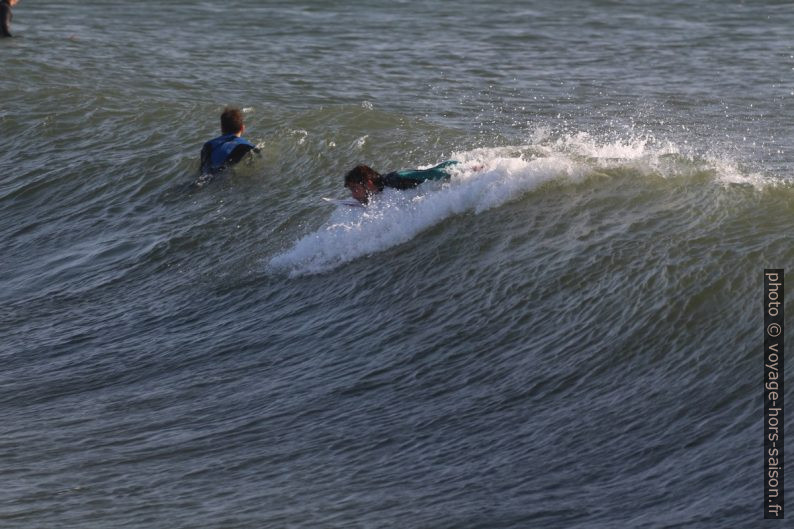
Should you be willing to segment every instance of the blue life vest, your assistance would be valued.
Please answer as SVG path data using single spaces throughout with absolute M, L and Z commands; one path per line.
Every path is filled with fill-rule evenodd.
M 209 166 L 201 169 L 209 172 L 214 173 L 222 169 L 228 158 L 237 147 L 244 144 L 252 149 L 256 148 L 253 144 L 243 138 L 239 137 L 234 134 L 225 134 L 209 141 L 204 145 L 209 147 L 210 151 Z

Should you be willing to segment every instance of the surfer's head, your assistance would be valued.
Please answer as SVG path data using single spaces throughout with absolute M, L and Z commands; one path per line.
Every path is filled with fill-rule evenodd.
M 353 198 L 362 203 L 367 203 L 370 196 L 383 190 L 383 184 L 379 173 L 365 165 L 359 165 L 348 172 L 345 176 L 345 181 L 344 186 L 350 190 Z
M 239 108 L 231 107 L 226 107 L 220 117 L 221 128 L 222 134 L 231 134 L 242 135 L 245 129 L 242 112 Z

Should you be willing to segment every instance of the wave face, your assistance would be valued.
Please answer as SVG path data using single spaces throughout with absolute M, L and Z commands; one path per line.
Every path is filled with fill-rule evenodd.
M 668 142 L 660 146 L 653 139 L 645 137 L 601 143 L 586 133 L 578 133 L 525 146 L 475 149 L 470 151 L 453 153 L 451 157 L 461 162 L 453 171 L 448 183 L 427 182 L 415 190 L 400 191 L 387 188 L 365 208 L 339 207 L 320 228 L 300 238 L 292 248 L 273 257 L 269 263 L 271 270 L 287 270 L 293 275 L 326 271 L 360 257 L 370 255 L 409 241 L 419 234 L 456 216 L 480 213 L 526 197 L 545 185 L 547 189 L 576 183 L 595 191 L 607 181 L 631 175 L 631 183 L 623 198 L 616 196 L 612 199 L 617 207 L 622 200 L 631 200 L 632 191 L 661 192 L 659 180 L 706 179 L 716 186 L 731 184 L 751 186 L 759 190 L 774 188 L 783 193 L 792 192 L 788 180 L 740 171 L 730 159 L 701 159 L 683 154 L 681 149 Z M 535 136 L 543 136 L 543 131 L 536 131 Z
M 0 40 L 0 307 L 0 526 L 7 528 L 432 527 L 466 528 L 757 527 L 761 518 L 762 270 L 794 264 L 794 134 L 791 127 L 792 11 L 771 1 L 715 5 L 607 1 L 422 3 L 363 0 L 348 2 L 111 2 L 22 2 L 15 8 L 14 39 Z M 321 198 L 346 198 L 341 175 L 360 162 L 387 171 L 430 166 L 449 158 L 461 161 L 449 180 L 379 195 L 368 208 L 337 207 Z M 222 178 L 195 186 L 201 143 L 217 134 L 217 115 L 227 103 L 243 107 L 249 137 L 262 151 Z

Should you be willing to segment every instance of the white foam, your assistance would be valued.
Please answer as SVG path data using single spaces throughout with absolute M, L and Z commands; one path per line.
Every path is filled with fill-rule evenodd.
M 638 174 L 668 177 L 708 170 L 714 171 L 718 182 L 750 184 L 756 186 L 776 185 L 775 179 L 758 174 L 744 172 L 732 161 L 696 157 L 684 152 L 672 143 L 645 136 L 602 142 L 584 132 L 552 139 L 546 130 L 538 130 L 532 136 L 532 144 L 512 147 L 474 149 L 470 151 L 453 153 L 452 158 L 462 162 L 452 169 L 451 179 L 446 182 L 425 182 L 416 189 L 404 191 L 388 189 L 374 198 L 367 208 L 338 207 L 322 227 L 298 240 L 290 249 L 273 257 L 268 264 L 274 269 L 286 271 L 293 275 L 322 272 L 358 258 L 385 250 L 413 239 L 417 234 L 453 216 L 468 213 L 478 214 L 517 199 L 546 182 L 557 180 L 577 181 L 603 168 L 626 167 L 636 169 Z M 672 160 L 664 157 L 675 154 Z
M 295 136 L 299 137 L 297 141 L 298 145 L 302 145 L 306 142 L 305 141 L 308 136 L 308 132 L 305 130 L 301 129 L 297 129 L 295 130 L 290 130 L 289 133 L 294 136 Z
M 404 191 L 388 189 L 374 198 L 367 208 L 338 207 L 322 228 L 299 239 L 291 249 L 272 258 L 269 264 L 275 269 L 288 271 L 293 275 L 321 272 L 363 256 L 379 252 L 412 239 L 419 233 L 452 216 L 468 212 L 478 213 L 505 203 L 520 196 L 546 181 L 564 176 L 576 177 L 585 174 L 577 165 L 563 158 L 545 158 L 501 157 L 499 149 L 480 149 L 466 153 L 458 153 L 452 157 L 462 162 L 452 170 L 452 178 L 447 182 L 426 182 L 415 189 Z
M 717 181 L 725 185 L 739 185 L 752 186 L 757 190 L 761 190 L 766 188 L 782 186 L 787 187 L 792 185 L 792 180 L 769 176 L 757 171 L 753 171 L 741 168 L 740 165 L 733 160 L 722 158 L 710 157 L 707 162 L 716 169 Z
M 616 163 L 623 164 L 627 162 L 642 162 L 654 166 L 662 156 L 682 153 L 678 146 L 668 141 L 660 141 L 650 135 L 640 135 L 608 141 L 602 141 L 585 132 L 580 132 L 575 134 L 562 136 L 544 147 L 550 155 L 556 153 L 566 153 L 573 156 L 586 158 L 591 160 L 598 166 L 608 166 Z

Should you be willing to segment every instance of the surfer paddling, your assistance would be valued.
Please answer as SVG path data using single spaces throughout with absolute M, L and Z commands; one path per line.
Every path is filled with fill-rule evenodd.
M 449 160 L 430 168 L 395 171 L 382 175 L 366 165 L 356 166 L 345 175 L 344 186 L 349 189 L 354 199 L 363 204 L 368 203 L 370 197 L 383 191 L 387 187 L 403 190 L 413 188 L 428 180 L 441 180 L 450 178 L 450 169 L 460 162 Z
M 201 151 L 201 171 L 203 175 L 214 175 L 240 162 L 248 152 L 260 152 L 252 143 L 241 137 L 245 130 L 242 113 L 238 108 L 226 107 L 220 117 L 222 135 L 205 143 Z

